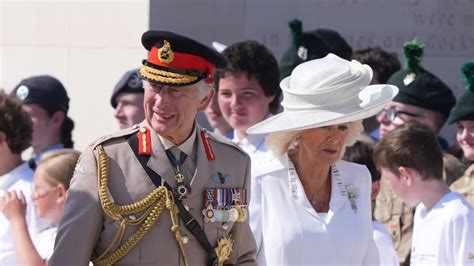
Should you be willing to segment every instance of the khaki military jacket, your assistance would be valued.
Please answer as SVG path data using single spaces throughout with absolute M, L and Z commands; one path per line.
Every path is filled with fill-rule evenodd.
M 401 265 L 409 265 L 409 256 L 411 249 L 413 226 L 413 219 L 414 209 L 403 203 L 403 201 L 394 194 L 386 180 L 382 177 L 380 191 L 376 199 L 376 204 L 374 212 L 374 218 L 379 221 L 385 224 L 391 234 L 399 259 Z
M 125 130 L 101 139 L 84 151 L 76 169 L 68 194 L 64 212 L 58 230 L 54 252 L 49 262 L 52 265 L 86 265 L 95 257 L 104 252 L 115 236 L 120 224 L 107 215 L 101 205 L 99 198 L 97 170 L 97 146 L 102 145 L 109 159 L 108 191 L 110 196 L 116 204 L 123 205 L 137 202 L 149 195 L 156 187 L 145 172 L 132 151 L 124 136 L 137 132 L 138 128 Z M 205 222 L 203 214 L 204 204 L 204 192 L 206 188 L 226 187 L 231 188 L 246 188 L 250 195 L 250 157 L 233 144 L 210 134 L 208 139 L 216 158 L 209 162 L 200 133 L 201 129 L 197 128 L 196 141 L 196 171 L 190 185 L 192 192 L 183 202 L 189 209 L 190 213 L 202 227 L 210 243 L 216 247 L 218 240 L 229 233 L 234 241 L 233 250 L 225 264 L 255 265 L 256 245 L 248 223 L 248 217 L 244 222 L 225 223 L 219 222 Z M 120 265 L 184 265 L 175 236 L 171 230 L 172 223 L 169 211 L 165 209 L 157 221 L 136 246 L 115 264 Z M 174 172 L 157 134 L 150 127 L 151 135 L 152 154 L 148 166 L 161 176 L 171 187 L 175 187 Z M 189 242 L 183 246 L 190 265 L 206 265 L 208 255 L 180 220 L 180 230 L 189 238 Z M 131 226 L 126 229 L 122 242 L 127 240 L 138 227 Z M 218 172 L 225 174 L 227 177 L 224 183 L 218 182 L 213 178 Z M 140 126 L 149 126 L 144 121 Z
M 472 164 L 465 172 L 463 176 L 451 184 L 450 189 L 455 192 L 457 192 L 464 196 L 469 203 L 473 206 L 474 206 L 474 164 Z

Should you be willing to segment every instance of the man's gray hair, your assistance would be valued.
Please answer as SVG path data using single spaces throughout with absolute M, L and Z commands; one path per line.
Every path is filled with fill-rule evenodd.
M 210 91 L 213 89 L 213 85 L 211 84 L 206 83 L 204 80 L 202 80 L 195 84 L 197 86 L 199 93 L 199 94 L 201 98 L 205 98 L 205 97 L 209 96 Z

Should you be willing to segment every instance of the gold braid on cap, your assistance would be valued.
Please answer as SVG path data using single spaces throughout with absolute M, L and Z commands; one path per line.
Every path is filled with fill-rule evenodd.
M 194 82 L 198 80 L 198 77 L 189 75 L 182 74 L 161 70 L 156 69 L 145 65 L 142 65 L 139 71 L 141 76 L 147 79 L 154 81 L 173 84 L 188 84 Z
M 172 225 L 171 229 L 174 233 L 179 246 L 180 252 L 184 259 L 185 265 L 188 265 L 186 256 L 184 252 L 180 229 L 178 223 L 178 214 L 176 205 L 174 201 L 173 194 L 167 190 L 163 185 L 155 189 L 143 199 L 135 203 L 126 205 L 117 205 L 110 199 L 108 188 L 109 162 L 108 157 L 101 145 L 96 147 L 98 157 L 97 161 L 99 196 L 103 211 L 116 222 L 120 223 L 120 227 L 112 241 L 102 254 L 92 260 L 95 265 L 111 265 L 115 263 L 128 253 L 143 237 L 156 222 L 165 208 L 169 209 L 172 220 Z M 128 226 L 140 225 L 141 224 L 139 228 L 122 244 L 111 253 L 111 249 L 121 242 Z M 132 214 L 143 211 L 143 214 L 137 218 Z

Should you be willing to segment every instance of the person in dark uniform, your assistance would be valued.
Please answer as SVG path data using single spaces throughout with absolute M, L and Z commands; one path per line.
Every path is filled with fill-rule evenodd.
M 139 72 L 144 88 L 144 108 L 146 120 L 135 126 L 98 139 L 85 150 L 79 162 L 68 193 L 64 213 L 59 226 L 53 255 L 49 261 L 51 265 L 87 264 L 90 260 L 97 265 L 125 264 L 182 265 L 221 265 L 225 264 L 256 265 L 256 246 L 248 221 L 247 206 L 250 196 L 250 157 L 239 148 L 223 137 L 219 137 L 200 128 L 195 122 L 196 112 L 204 110 L 213 96 L 212 84 L 215 69 L 225 67 L 226 61 L 219 53 L 192 39 L 170 32 L 152 30 L 143 34 L 142 43 L 149 52 L 149 58 L 144 60 Z
M 42 75 L 38 76 L 34 76 L 23 79 L 14 89 L 11 94 L 21 100 L 23 105 L 23 109 L 29 114 L 33 123 L 33 136 L 31 144 L 33 153 L 31 157 L 28 161 L 29 166 L 34 170 L 41 157 L 44 152 L 54 150 L 65 148 L 73 148 L 72 131 L 74 128 L 74 121 L 67 115 L 69 108 L 69 98 L 65 88 L 61 82 L 55 77 L 48 75 Z
M 117 119 L 120 129 L 125 129 L 143 121 L 145 117 L 143 105 L 144 91 L 142 86 L 141 79 L 138 74 L 139 69 L 135 69 L 126 72 L 114 88 L 111 99 L 111 104 L 115 111 L 114 116 Z

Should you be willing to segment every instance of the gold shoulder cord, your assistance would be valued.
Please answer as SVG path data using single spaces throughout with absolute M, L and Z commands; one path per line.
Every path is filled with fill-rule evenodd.
M 108 190 L 109 160 L 103 148 L 100 144 L 96 149 L 98 153 L 97 165 L 98 171 L 98 182 L 100 202 L 105 213 L 115 221 L 120 223 L 120 227 L 111 243 L 101 255 L 93 259 L 94 265 L 111 265 L 115 263 L 128 253 L 143 237 L 151 227 L 155 224 L 165 207 L 170 211 L 172 223 L 171 229 L 174 233 L 182 256 L 184 260 L 185 265 L 188 265 L 187 258 L 184 251 L 180 228 L 178 224 L 178 210 L 174 201 L 173 194 L 168 191 L 163 185 L 155 189 L 143 199 L 135 203 L 127 205 L 117 205 L 110 200 Z M 129 239 L 111 253 L 110 252 L 112 248 L 122 241 L 125 232 L 128 226 L 141 224 L 137 231 L 132 234 Z M 132 214 L 143 211 L 144 212 L 140 217 L 136 218 Z

